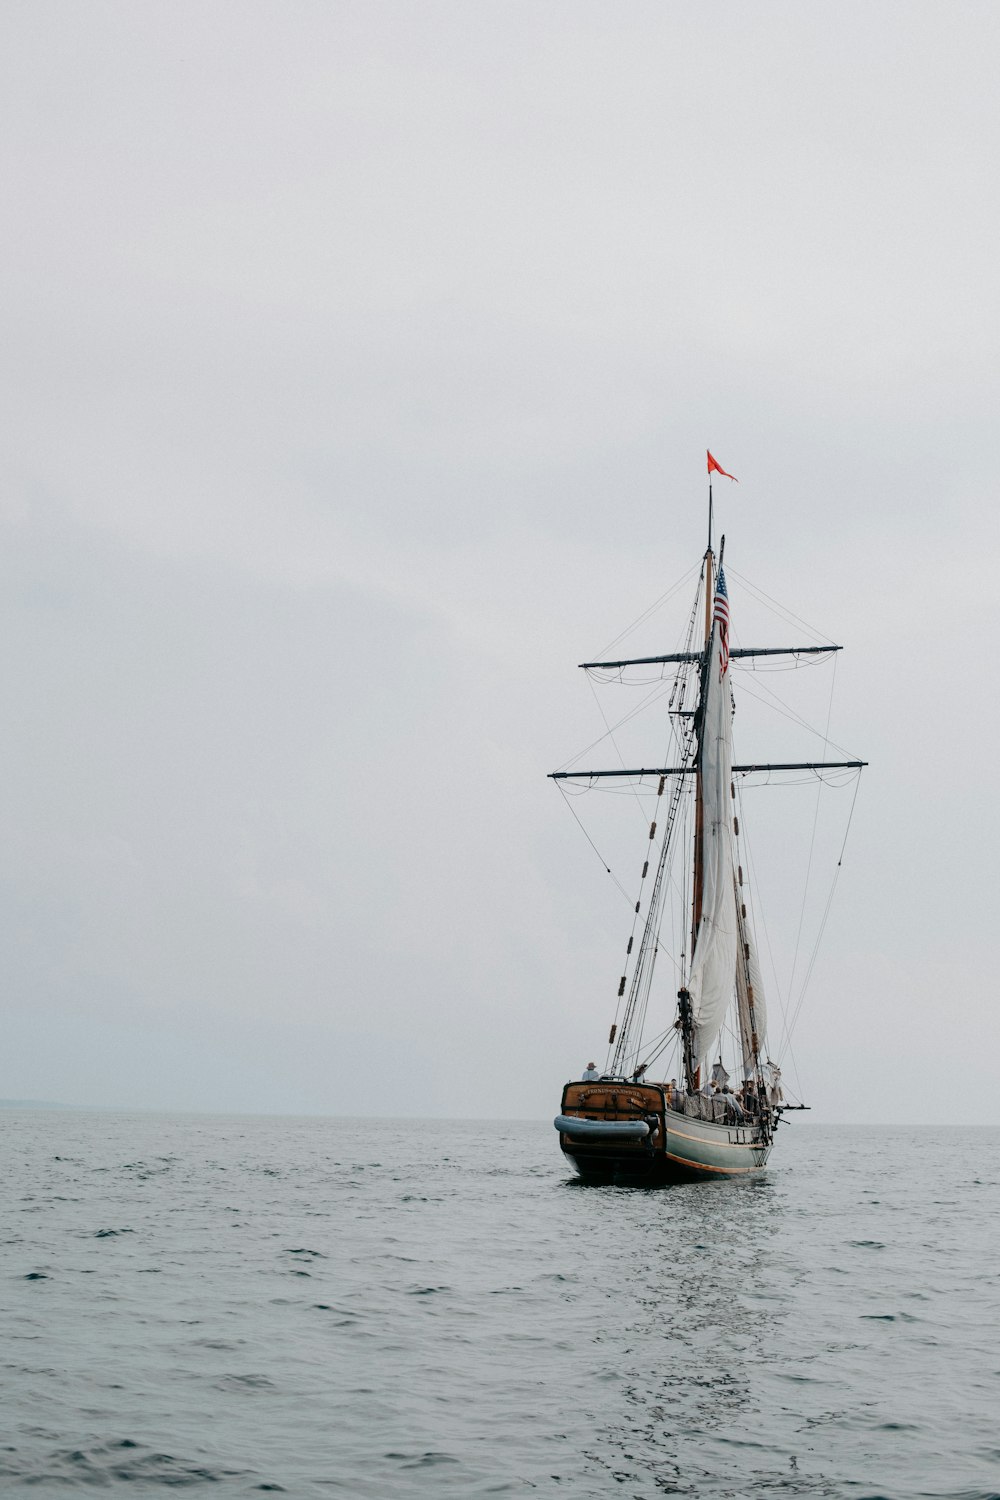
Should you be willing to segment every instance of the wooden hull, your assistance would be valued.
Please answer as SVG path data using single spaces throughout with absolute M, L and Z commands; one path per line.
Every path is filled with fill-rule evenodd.
M 588 1088 L 572 1083 L 563 1092 L 563 1114 L 589 1120 L 646 1119 L 653 1128 L 648 1139 L 636 1142 L 608 1141 L 574 1138 L 571 1131 L 560 1130 L 560 1146 L 583 1180 L 590 1182 L 653 1187 L 682 1182 L 759 1176 L 765 1170 L 770 1149 L 770 1131 L 761 1123 L 730 1124 L 703 1120 L 666 1107 L 663 1089 L 655 1085 L 602 1084 Z

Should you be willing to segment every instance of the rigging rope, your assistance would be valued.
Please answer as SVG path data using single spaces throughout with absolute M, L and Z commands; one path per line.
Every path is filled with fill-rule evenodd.
M 563 770 L 601 744 L 611 735 L 641 713 L 655 701 L 666 694 L 666 682 L 658 681 L 656 685 L 643 699 L 612 726 L 606 728 L 606 732 L 575 754 L 555 769 Z M 606 727 L 607 720 L 602 713 Z
M 656 600 L 636 619 L 611 641 L 601 648 L 595 655 L 603 656 L 631 634 L 688 583 L 690 579 L 698 570 L 699 564 L 694 564 L 662 595 Z
M 789 1023 L 786 1027 L 786 1040 L 779 1058 L 779 1064 L 786 1050 L 790 1052 L 791 1042 L 791 1035 L 802 1008 L 826 928 L 839 878 L 860 784 L 860 775 L 857 779 L 844 837 L 834 873 L 816 940 L 809 961 L 799 997 Z
M 642 795 L 641 779 L 630 779 L 627 785 L 592 783 L 575 788 L 556 782 L 582 833 L 633 912 L 624 972 L 618 983 L 614 1023 L 609 1034 L 606 1073 L 626 1076 L 644 1054 L 648 1066 L 672 1046 L 680 1047 L 679 1034 L 673 1025 L 643 1044 L 668 886 L 681 896 L 681 937 L 677 937 L 677 904 L 671 900 L 671 949 L 664 949 L 684 982 L 690 891 L 678 878 L 672 857 L 680 833 L 687 836 L 690 805 L 688 777 L 672 778 L 653 886 L 629 986 L 627 976 L 642 907 L 642 894 L 656 844 L 657 812 L 666 785 L 662 775 L 654 798 L 648 848 L 639 881 L 639 899 L 634 901 L 605 859 L 569 800 L 593 789 L 632 797 L 645 824 L 648 817 L 649 794 Z M 804 776 L 774 783 L 769 774 L 766 784 L 803 785 L 814 777 L 818 783 L 790 977 L 783 994 L 768 928 L 762 917 L 753 924 L 763 934 L 781 1026 L 776 1051 L 779 1063 L 788 1057 L 799 1085 L 791 1042 L 826 930 L 860 785 L 858 772 L 827 774 L 817 767 Z M 621 668 L 602 675 L 589 668 L 587 677 L 606 731 L 558 769 L 564 770 L 609 738 L 624 771 L 627 764 L 615 738 L 617 731 L 669 694 L 663 765 L 670 764 L 675 748 L 678 763 L 688 765 L 696 747 L 695 720 L 683 705 L 697 662 L 674 663 L 671 676 L 662 667 L 657 677 L 629 678 L 629 683 L 652 684 L 639 703 L 611 724 L 603 708 L 594 682 L 624 680 Z M 853 776 L 855 787 L 842 846 L 821 921 L 793 1009 L 792 996 L 799 959 L 815 851 L 823 783 L 842 786 Z M 835 656 L 825 731 L 823 735 L 757 676 L 753 690 L 745 679 L 755 667 L 741 667 L 740 690 L 809 732 L 848 756 L 852 753 L 829 738 L 837 665 Z M 830 640 L 731 568 L 727 569 L 767 610 L 799 627 L 823 646 Z M 598 654 L 605 655 L 647 620 L 691 578 L 691 568 Z M 744 834 L 751 910 L 761 912 L 760 889 L 752 852 Z M 702 597 L 703 566 L 684 637 L 684 652 L 690 652 Z M 719 1057 L 732 1045 L 742 1058 L 741 1029 L 724 1022 L 719 1041 Z M 825 655 L 795 660 L 794 669 L 827 660 Z M 743 777 L 738 774 L 740 820 L 743 824 Z
M 803 885 L 802 896 L 796 940 L 789 983 L 789 997 L 793 993 L 801 936 L 807 901 L 823 783 L 820 777 L 817 789 L 805 879 Z M 829 729 L 832 712 L 836 673 L 836 661 L 835 659 L 831 685 L 826 727 L 826 733 L 824 737 L 824 755 L 829 739 Z
M 631 904 L 631 898 L 591 838 L 575 810 L 571 805 L 568 797 L 561 783 L 556 783 L 569 810 L 580 828 L 591 847 L 597 855 L 606 872 L 611 876 L 613 882 L 626 900 Z
M 828 633 L 821 632 L 781 604 L 736 570 L 731 564 L 727 563 L 727 573 L 742 583 L 755 598 L 779 617 L 802 627 L 819 644 L 832 644 L 834 638 Z
M 609 1036 L 609 1057 L 606 1072 L 617 1073 L 627 1071 L 630 1058 L 633 1066 L 637 1064 L 657 956 L 660 950 L 659 940 L 665 875 L 669 856 L 675 846 L 674 835 L 678 813 L 685 792 L 684 777 L 673 778 L 655 878 L 619 1032 L 617 1017 L 628 981 L 626 969 L 619 982 L 616 1021 Z M 677 731 L 682 747 L 682 764 L 689 764 L 697 750 L 693 718 L 682 720 L 683 730 Z M 704 574 L 703 564 L 687 629 L 685 651 L 689 650 L 696 624 Z M 636 903 L 632 930 L 625 957 L 631 954 L 641 901 Z M 678 664 L 676 675 L 678 679 L 692 670 L 691 662 Z M 657 806 L 664 791 L 666 778 L 661 775 L 657 793 Z M 654 817 L 649 836 L 651 844 L 655 837 L 656 821 Z M 644 864 L 641 879 L 645 880 L 649 865 L 648 857 Z
M 613 748 L 621 763 L 623 770 L 627 768 L 625 759 L 614 736 L 614 732 L 609 725 L 595 687 L 588 675 L 588 683 L 596 705 L 607 728 L 607 736 L 611 741 Z M 638 788 L 633 780 L 630 784 L 630 788 L 634 796 L 643 824 L 646 820 L 646 813 L 641 801 Z
M 758 684 L 774 701 L 769 703 L 745 683 L 741 683 L 740 693 L 754 698 L 768 708 L 808 731 L 850 758 L 857 758 L 852 751 L 834 741 L 814 727 L 801 715 L 784 703 L 773 690 L 763 683 Z M 836 657 L 834 663 L 834 676 L 836 671 Z

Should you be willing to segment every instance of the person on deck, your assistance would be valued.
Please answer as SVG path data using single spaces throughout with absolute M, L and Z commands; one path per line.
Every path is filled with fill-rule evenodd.
M 593 1081 L 598 1079 L 600 1075 L 594 1062 L 589 1062 L 585 1070 L 582 1075 L 582 1081 Z
M 726 1103 L 727 1112 L 737 1123 L 745 1120 L 745 1111 L 739 1099 L 727 1085 L 720 1092 Z

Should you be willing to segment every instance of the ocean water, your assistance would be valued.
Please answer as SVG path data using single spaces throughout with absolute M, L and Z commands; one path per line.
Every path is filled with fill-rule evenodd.
M 574 1497 L 946 1497 L 969 1500 L 1000 1496 L 1000 1131 L 953 1128 L 825 1128 L 794 1120 L 782 1128 L 766 1179 L 641 1191 L 576 1185 L 549 1124 L 199 1117 L 27 1111 L 3 1113 L 1 1495 L 64 1496 L 78 1490 L 312 1497 Z

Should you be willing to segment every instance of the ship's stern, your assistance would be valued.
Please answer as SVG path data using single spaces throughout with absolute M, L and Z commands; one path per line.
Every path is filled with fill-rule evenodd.
M 650 1184 L 663 1175 L 665 1127 L 665 1100 L 662 1086 L 603 1080 L 567 1083 L 563 1091 L 560 1115 L 555 1122 L 560 1134 L 560 1147 L 581 1178 L 589 1182 Z

